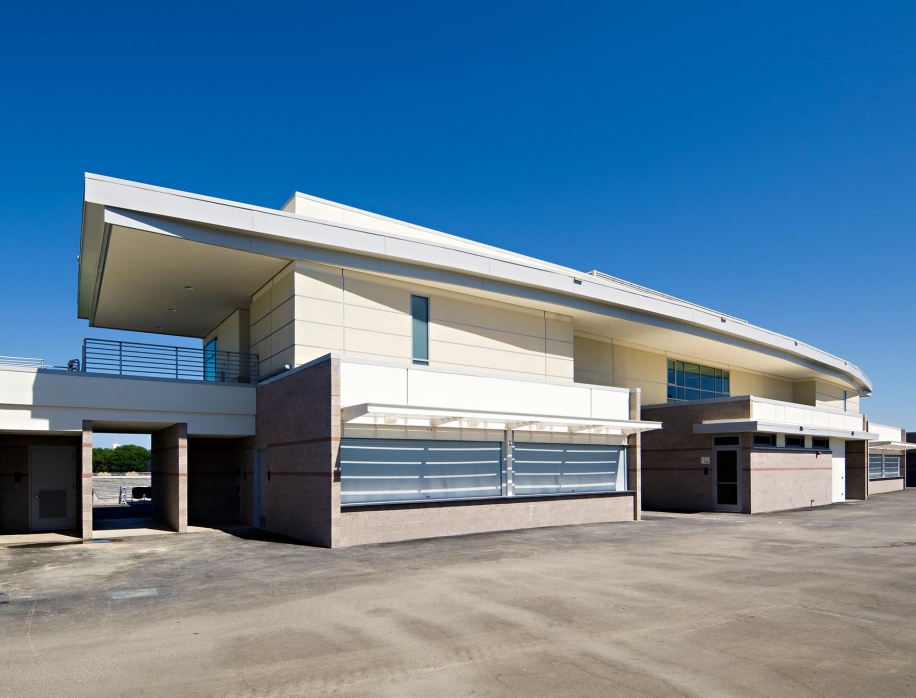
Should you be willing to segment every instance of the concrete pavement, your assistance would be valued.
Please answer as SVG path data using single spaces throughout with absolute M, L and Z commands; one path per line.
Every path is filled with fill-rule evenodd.
M 260 540 L 251 530 L 137 537 L 105 543 L 0 548 L 0 696 L 284 696 L 317 695 L 374 696 L 907 696 L 916 694 L 916 489 L 818 509 L 770 515 L 647 515 L 643 522 L 544 529 L 331 550 Z

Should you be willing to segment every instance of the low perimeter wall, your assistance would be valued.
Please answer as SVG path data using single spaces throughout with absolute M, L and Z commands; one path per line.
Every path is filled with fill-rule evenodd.
M 516 498 L 476 502 L 462 502 L 392 506 L 357 507 L 343 510 L 338 520 L 334 546 L 346 546 L 529 528 L 565 525 L 630 521 L 634 519 L 634 493 L 590 495 L 544 499 Z
M 868 494 L 871 495 L 897 491 L 902 491 L 904 488 L 904 477 L 896 478 L 877 480 L 870 480 L 868 483 Z

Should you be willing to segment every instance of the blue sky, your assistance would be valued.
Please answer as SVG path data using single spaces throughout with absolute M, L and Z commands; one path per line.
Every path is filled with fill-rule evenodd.
M 874 382 L 876 396 L 862 402 L 872 420 L 916 429 L 912 346 L 916 345 L 908 272 L 916 245 L 916 3 L 453 3 L 226 3 L 135 4 L 90 2 L 7 6 L 0 28 L 0 281 L 3 313 L 0 354 L 42 357 L 55 364 L 79 355 L 83 336 L 115 336 L 76 319 L 76 281 L 83 172 L 89 171 L 277 208 L 299 190 L 585 270 L 595 268 L 734 315 L 813 344 L 860 365 Z

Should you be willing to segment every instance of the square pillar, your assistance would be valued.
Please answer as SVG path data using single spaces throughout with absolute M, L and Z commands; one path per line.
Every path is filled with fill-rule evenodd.
M 866 500 L 868 495 L 868 441 L 850 440 L 846 442 L 845 461 L 845 475 L 846 499 L 859 500 Z
M 637 521 L 641 520 L 641 434 L 637 433 L 627 436 L 627 478 L 628 488 L 634 492 L 633 507 L 633 520 Z M 641 389 L 631 389 L 629 395 L 629 420 L 637 420 L 641 419 Z
M 180 533 L 187 532 L 187 423 L 178 423 L 152 434 L 151 480 L 153 500 L 153 516 Z
M 82 438 L 80 455 L 79 487 L 76 493 L 78 525 L 81 531 L 81 536 L 84 541 L 93 540 L 93 503 L 92 499 L 93 475 L 93 422 L 89 420 L 82 420 Z

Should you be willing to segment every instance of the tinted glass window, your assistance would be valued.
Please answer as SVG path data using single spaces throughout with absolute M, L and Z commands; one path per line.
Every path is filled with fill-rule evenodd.
M 754 438 L 754 446 L 770 446 L 775 445 L 775 435 L 769 434 L 755 434 L 753 438 Z
M 429 318 L 429 298 L 411 295 L 412 331 L 412 346 L 414 363 L 428 364 L 429 356 L 429 332 L 428 328 Z
M 667 375 L 668 385 L 667 396 L 668 402 L 674 402 L 729 397 L 729 371 L 675 360 L 667 360 Z

